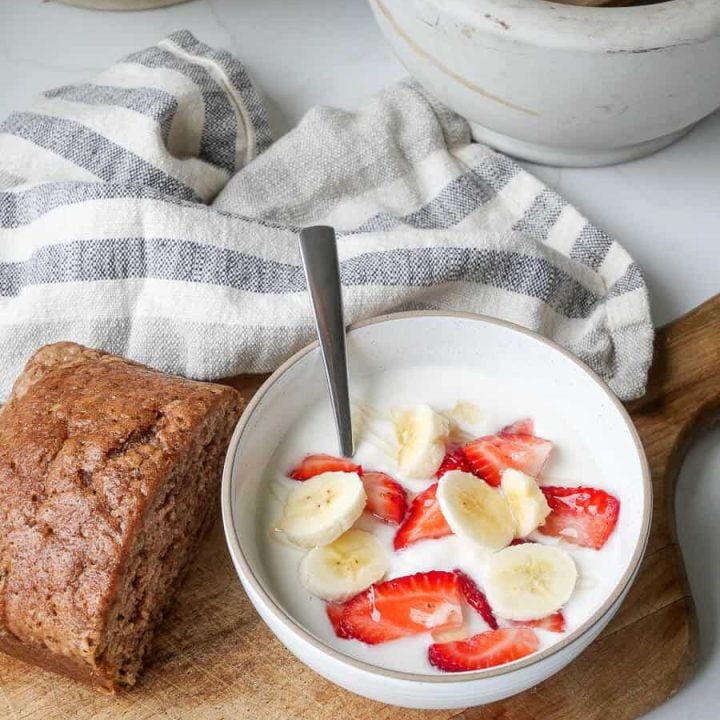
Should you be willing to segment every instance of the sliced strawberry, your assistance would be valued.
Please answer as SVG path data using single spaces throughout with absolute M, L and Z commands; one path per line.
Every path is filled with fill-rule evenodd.
M 525 621 L 510 621 L 513 627 L 523 627 L 535 629 L 541 629 L 553 632 L 560 633 L 565 632 L 566 628 L 565 616 L 559 611 L 542 619 Z
M 294 468 L 288 474 L 288 476 L 299 481 L 304 481 L 322 473 L 335 471 L 344 472 L 355 472 L 362 474 L 362 467 L 349 460 L 336 457 L 324 454 L 315 454 L 307 456 Z
M 441 571 L 430 571 L 397 578 L 374 585 L 347 602 L 341 619 L 341 628 L 348 636 L 370 644 L 377 644 L 429 631 L 435 628 L 448 628 L 463 625 L 462 596 L 458 579 L 454 573 Z
M 500 485 L 501 474 L 508 466 L 507 460 L 496 444 L 496 436 L 487 436 L 476 439 L 463 448 L 464 455 L 472 468 L 472 472 L 482 478 L 491 485 L 496 486 Z
M 461 570 L 457 569 L 454 571 L 458 578 L 463 595 L 467 603 L 480 615 L 490 628 L 494 629 L 498 629 L 498 624 L 493 612 L 485 595 L 479 588 L 473 579 Z
M 457 672 L 483 669 L 500 665 L 522 658 L 536 651 L 539 646 L 539 639 L 533 630 L 528 628 L 501 628 L 481 633 L 463 641 L 430 644 L 428 651 L 428 657 L 431 664 L 442 671 Z
M 549 457 L 553 447 L 553 443 L 545 439 L 530 435 L 504 433 L 498 437 L 499 446 L 507 459 L 510 467 L 521 471 L 533 477 L 538 477 Z
M 539 474 L 548 458 L 553 446 L 550 441 L 529 435 L 503 433 L 498 435 L 480 437 L 465 446 L 463 451 L 474 472 L 495 487 L 500 484 L 502 472 L 508 468 L 515 468 L 535 478 Z
M 348 639 L 348 636 L 342 626 L 341 622 L 345 607 L 343 603 L 328 602 L 326 605 L 326 614 L 334 630 L 337 637 Z
M 535 542 L 526 538 L 514 538 L 510 543 L 511 546 L 516 545 L 520 545 Z
M 438 484 L 436 482 L 414 498 L 411 504 L 409 513 L 407 518 L 397 531 L 393 542 L 395 550 L 400 550 L 420 540 L 441 538 L 453 534 L 443 515 L 436 497 Z
M 530 418 L 524 418 L 502 428 L 499 434 L 512 434 L 527 435 L 534 436 L 534 421 Z
M 600 549 L 604 546 L 616 526 L 620 508 L 619 500 L 603 490 L 586 487 L 566 487 L 546 486 L 541 488 L 551 509 L 551 513 L 539 529 L 543 534 L 559 537 L 568 542 L 579 546 Z
M 394 524 L 400 524 L 405 516 L 407 508 L 407 501 L 404 489 L 387 474 L 380 472 L 363 472 L 362 480 L 367 497 L 367 510 L 384 521 Z
M 453 470 L 460 470 L 466 472 L 472 472 L 472 469 L 461 448 L 455 448 L 454 450 L 447 452 L 441 463 L 436 475 L 438 479 L 443 476 L 446 472 Z

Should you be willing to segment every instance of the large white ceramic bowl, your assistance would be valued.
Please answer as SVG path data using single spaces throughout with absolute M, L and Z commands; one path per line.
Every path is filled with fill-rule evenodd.
M 470 121 L 475 139 L 518 157 L 549 164 L 586 166 L 609 164 L 640 157 L 667 145 L 720 106 L 720 3 L 715 0 L 671 0 L 643 6 L 618 8 L 579 7 L 540 0 L 370 0 L 375 16 L 389 44 L 406 67 L 432 94 Z
M 269 492 L 267 468 L 284 434 L 306 411 L 311 402 L 323 401 L 327 393 L 319 351 L 315 343 L 293 356 L 262 386 L 245 412 L 232 438 L 224 471 L 221 502 L 226 537 L 235 568 L 255 608 L 284 645 L 307 665 L 338 685 L 372 699 L 401 706 L 421 708 L 452 708 L 479 705 L 501 699 L 536 685 L 566 666 L 598 635 L 618 609 L 638 570 L 649 532 L 651 512 L 651 489 L 646 461 L 637 435 L 625 410 L 603 382 L 574 357 L 547 340 L 511 324 L 472 315 L 431 313 L 401 313 L 364 322 L 352 327 L 348 335 L 349 362 L 353 379 L 364 378 L 380 372 L 433 364 L 440 373 L 452 373 L 455 367 L 469 368 L 500 383 L 526 382 L 534 394 L 541 392 L 556 412 L 573 423 L 584 443 L 593 448 L 600 472 L 618 483 L 612 490 L 620 496 L 622 510 L 617 528 L 620 549 L 616 583 L 593 616 L 551 648 L 504 666 L 482 671 L 441 675 L 410 673 L 384 669 L 353 658 L 308 631 L 284 605 L 263 560 L 269 536 L 259 504 Z M 327 448 L 334 449 L 335 438 L 330 430 Z M 287 582 L 296 586 L 297 578 L 287 578 Z

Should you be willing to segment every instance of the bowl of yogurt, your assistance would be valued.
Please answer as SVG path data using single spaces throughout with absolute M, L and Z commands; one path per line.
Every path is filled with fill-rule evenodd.
M 597 637 L 619 608 L 637 573 L 649 535 L 652 495 L 646 459 L 630 417 L 601 379 L 568 352 L 536 334 L 498 320 L 458 313 L 407 312 L 377 318 L 352 326 L 347 335 L 355 456 L 340 458 L 320 355 L 316 342 L 294 355 L 264 383 L 246 410 L 230 443 L 222 484 L 222 510 L 225 533 L 234 566 L 251 602 L 281 642 L 304 663 L 337 685 L 374 700 L 414 708 L 459 708 L 493 702 L 537 685 L 564 667 Z

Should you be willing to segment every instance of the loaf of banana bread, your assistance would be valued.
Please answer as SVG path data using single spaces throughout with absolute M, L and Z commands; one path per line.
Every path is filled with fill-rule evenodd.
M 66 342 L 44 347 L 31 358 L 0 413 L 0 650 L 110 691 L 134 684 L 155 628 L 174 593 L 196 545 L 216 514 L 219 480 L 228 443 L 242 407 L 242 397 L 232 388 L 169 376 L 119 357 Z

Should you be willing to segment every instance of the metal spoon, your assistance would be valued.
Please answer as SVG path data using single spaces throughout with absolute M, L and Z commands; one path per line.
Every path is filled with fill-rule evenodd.
M 335 232 L 331 226 L 314 226 L 303 229 L 300 233 L 299 244 L 307 283 L 310 293 L 336 426 L 341 456 L 349 458 L 354 454 L 349 393 L 347 360 L 340 277 Z

